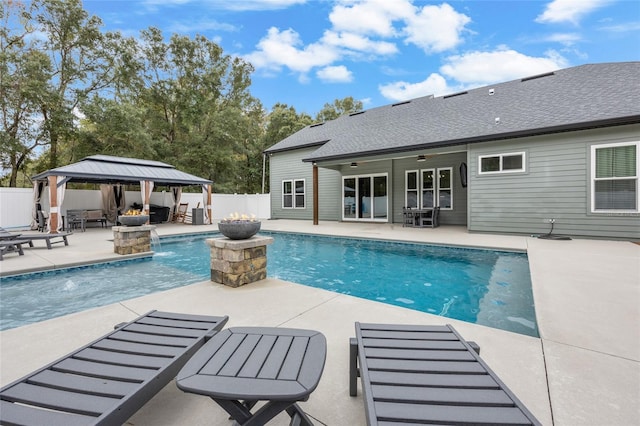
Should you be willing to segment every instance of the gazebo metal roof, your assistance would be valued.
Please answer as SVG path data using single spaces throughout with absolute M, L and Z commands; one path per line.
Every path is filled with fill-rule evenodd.
M 141 181 L 152 181 L 157 186 L 175 186 L 208 185 L 213 182 L 178 170 L 173 166 L 162 162 L 131 158 L 102 155 L 94 155 L 84 158 L 76 163 L 48 170 L 32 177 L 33 180 L 44 180 L 51 176 L 65 176 L 68 182 L 89 183 L 124 183 L 137 184 Z

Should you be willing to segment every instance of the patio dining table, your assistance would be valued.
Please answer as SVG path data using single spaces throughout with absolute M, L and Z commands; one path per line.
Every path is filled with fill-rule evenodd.
M 285 410 L 291 418 L 291 424 L 312 425 L 311 421 L 298 405 L 298 401 L 306 401 L 317 386 L 323 372 L 326 355 L 326 339 L 320 332 L 311 330 L 265 327 L 233 327 L 219 332 L 202 347 L 181 370 L 177 377 L 177 385 L 182 391 L 208 396 L 222 407 L 240 425 L 263 425 Z M 250 410 L 260 401 L 267 401 L 254 414 Z

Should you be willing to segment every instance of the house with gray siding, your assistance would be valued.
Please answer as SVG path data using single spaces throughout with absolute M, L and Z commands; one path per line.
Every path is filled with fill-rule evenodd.
M 583 65 L 439 97 L 428 96 L 371 109 L 308 126 L 265 150 L 270 162 L 271 218 L 361 222 L 403 223 L 403 208 L 440 208 L 440 225 L 464 225 L 469 231 L 520 234 L 543 234 L 549 232 L 553 221 L 554 233 L 580 237 L 640 239 L 640 182 L 640 62 Z

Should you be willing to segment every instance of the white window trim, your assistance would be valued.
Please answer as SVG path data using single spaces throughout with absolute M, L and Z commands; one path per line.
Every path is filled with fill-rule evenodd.
M 407 206 L 407 195 L 409 190 L 407 186 L 409 173 L 417 173 L 417 182 L 416 180 L 417 187 L 416 191 L 417 201 L 417 208 L 421 208 L 423 201 L 423 172 L 428 171 L 433 171 L 434 175 L 434 188 L 433 188 L 435 200 L 434 199 L 435 206 L 439 207 L 443 210 L 454 210 L 454 176 L 452 167 L 444 167 L 440 168 L 432 168 L 416 170 L 405 170 L 405 184 L 404 191 L 405 201 L 404 205 Z M 451 207 L 443 208 L 440 205 L 440 181 L 439 172 L 447 169 L 450 173 L 450 179 L 451 187 L 442 189 L 450 191 L 451 197 Z
M 437 207 L 439 198 L 438 197 L 438 185 L 437 178 L 438 176 L 436 168 L 430 168 L 428 169 L 421 169 L 419 175 L 419 208 L 424 204 L 424 199 L 423 194 L 425 190 L 424 185 L 424 172 L 429 172 L 430 170 L 433 174 L 433 188 L 430 189 L 433 191 L 433 197 L 432 202 Z
M 286 179 L 282 180 L 282 194 L 281 203 L 282 209 L 306 209 L 306 181 L 303 177 L 303 179 Z M 284 186 L 286 182 L 291 182 L 292 194 L 291 192 L 292 202 L 292 207 L 285 207 L 284 199 L 285 195 L 289 195 L 289 194 L 285 194 L 284 190 Z M 304 206 L 299 208 L 296 204 L 296 195 L 303 195 L 304 199 Z M 301 194 L 296 194 L 296 188 L 295 183 L 301 181 L 303 182 L 303 186 L 304 192 Z
M 496 154 L 480 155 L 478 158 L 478 175 L 494 175 L 498 174 L 521 173 L 526 172 L 526 153 L 523 151 L 519 152 L 513 152 Z M 522 169 L 503 170 L 503 157 L 508 156 L 514 156 L 517 155 L 522 155 Z M 482 160 L 486 158 L 491 158 L 494 157 L 499 157 L 499 166 L 500 170 L 496 171 L 492 171 L 482 172 Z
M 640 142 L 637 141 L 633 142 L 625 142 L 601 144 L 591 146 L 591 156 L 590 160 L 591 164 L 591 173 L 590 177 L 591 183 L 590 188 L 591 206 L 591 213 L 598 214 L 605 214 L 638 213 L 640 212 Z M 619 178 L 606 178 L 596 179 L 596 150 L 603 148 L 610 148 L 622 146 L 636 145 L 636 174 L 635 178 L 636 182 L 636 209 L 595 209 L 595 187 L 596 181 L 601 180 L 634 179 L 633 177 Z
M 367 218 L 355 218 L 345 217 L 344 212 L 345 208 L 344 199 L 344 188 L 341 195 L 342 201 L 342 221 L 361 222 L 380 222 L 384 223 L 389 222 L 390 218 L 389 205 L 389 180 L 388 173 L 376 173 L 372 174 L 346 175 L 342 176 L 342 189 L 345 185 L 344 180 L 352 178 L 357 180 L 363 178 L 370 178 L 373 186 L 374 178 L 379 177 L 385 177 L 387 186 L 386 204 L 387 218 L 377 219 L 375 217 Z M 355 188 L 355 195 L 356 201 L 359 197 L 359 189 L 357 184 Z
M 442 210 L 453 210 L 454 204 L 454 188 L 453 181 L 454 177 L 453 172 L 453 167 L 445 167 L 443 168 L 438 168 L 435 170 L 436 174 L 435 176 L 436 180 L 436 186 L 435 184 L 436 194 L 436 205 Z M 440 171 L 443 171 L 447 169 L 450 173 L 450 188 L 440 188 Z M 441 190 L 446 190 L 450 192 L 450 201 L 451 207 L 446 208 L 440 207 L 440 194 Z
M 408 198 L 407 196 L 409 191 L 416 191 L 416 201 L 417 203 L 416 208 L 420 207 L 421 195 L 421 170 L 405 170 L 405 175 L 404 198 L 404 207 L 408 206 Z M 408 177 L 410 173 L 416 173 L 416 186 L 415 190 L 413 189 L 409 190 L 408 185 Z

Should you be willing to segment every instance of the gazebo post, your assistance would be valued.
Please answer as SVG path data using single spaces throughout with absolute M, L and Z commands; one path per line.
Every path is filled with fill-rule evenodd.
M 48 176 L 49 191 L 50 206 L 49 217 L 49 233 L 55 234 L 57 233 L 59 212 L 57 200 L 57 176 L 53 175 Z

